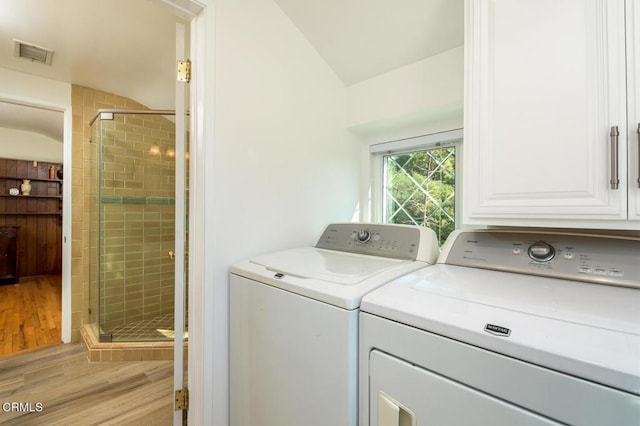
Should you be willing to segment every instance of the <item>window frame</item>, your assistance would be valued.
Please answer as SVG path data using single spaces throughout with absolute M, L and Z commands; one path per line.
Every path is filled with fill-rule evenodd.
M 371 204 L 370 214 L 373 222 L 382 223 L 384 219 L 385 199 L 385 190 L 384 185 L 386 172 L 384 157 L 390 155 L 406 154 L 424 150 L 452 147 L 455 147 L 455 212 L 454 216 L 455 224 L 455 229 L 461 228 L 462 184 L 463 129 L 456 129 L 447 131 L 410 138 L 372 145 L 369 148 L 371 164 Z

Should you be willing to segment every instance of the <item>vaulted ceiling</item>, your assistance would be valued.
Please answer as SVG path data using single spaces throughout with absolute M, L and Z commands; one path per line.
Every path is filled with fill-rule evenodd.
M 153 109 L 172 109 L 174 88 L 175 23 L 181 20 L 160 0 L 0 0 L 0 67 L 56 80 L 103 90 L 131 98 Z M 460 45 L 463 41 L 463 0 L 274 0 L 347 86 Z M 0 98 L 0 127 L 35 131 L 62 141 L 62 120 L 57 113 L 2 103 Z M 14 39 L 31 43 L 55 51 L 51 65 L 44 65 L 13 56 Z
M 347 86 L 456 47 L 463 45 L 463 0 L 274 0 Z

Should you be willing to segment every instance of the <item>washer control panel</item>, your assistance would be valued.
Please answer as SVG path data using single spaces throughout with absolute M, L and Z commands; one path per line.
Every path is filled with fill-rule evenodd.
M 448 264 L 506 271 L 623 286 L 640 287 L 640 238 L 615 236 L 553 233 L 544 233 L 483 230 L 484 231 L 463 231 L 455 234 L 440 262 Z
M 394 258 L 416 260 L 421 239 L 423 235 L 418 228 L 404 225 L 382 224 L 342 223 L 328 225 L 316 244 L 317 248 Z

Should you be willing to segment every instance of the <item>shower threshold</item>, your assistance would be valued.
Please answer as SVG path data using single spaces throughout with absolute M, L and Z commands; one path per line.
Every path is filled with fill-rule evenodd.
M 172 340 L 158 341 L 138 341 L 124 342 L 120 341 L 112 342 L 100 342 L 95 333 L 94 328 L 90 325 L 85 325 L 80 331 L 82 344 L 89 362 L 128 361 L 148 361 L 173 360 L 174 356 L 174 345 Z M 187 349 L 187 343 L 185 340 L 184 346 L 185 356 Z

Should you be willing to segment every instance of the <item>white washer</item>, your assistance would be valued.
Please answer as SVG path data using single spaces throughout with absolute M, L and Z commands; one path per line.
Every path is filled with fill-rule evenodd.
M 640 425 L 640 239 L 553 233 L 483 231 L 457 232 L 448 238 L 437 265 L 410 273 L 370 293 L 362 299 L 360 318 L 360 425 L 482 425 L 513 424 Z
M 283 251 L 254 258 L 231 267 L 230 281 L 230 425 L 279 426 L 317 425 L 322 426 L 357 425 L 358 307 L 365 294 L 391 280 L 436 262 L 439 251 L 436 236 L 430 229 L 399 225 L 347 223 L 328 225 L 315 246 Z

